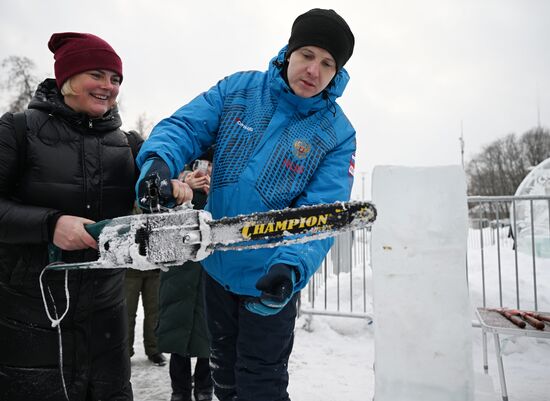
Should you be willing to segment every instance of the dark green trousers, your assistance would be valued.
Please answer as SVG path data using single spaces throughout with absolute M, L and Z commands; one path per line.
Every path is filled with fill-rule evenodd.
M 144 311 L 143 332 L 143 341 L 145 352 L 147 356 L 153 355 L 159 352 L 157 346 L 157 340 L 155 334 L 155 330 L 158 320 L 158 306 L 159 284 L 159 270 L 143 271 L 127 269 L 125 280 L 125 286 L 128 311 L 129 337 L 129 347 L 130 355 L 134 355 L 134 347 L 135 323 L 140 295 Z

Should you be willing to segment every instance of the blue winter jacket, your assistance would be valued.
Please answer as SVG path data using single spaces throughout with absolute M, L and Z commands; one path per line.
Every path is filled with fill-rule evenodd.
M 314 204 L 348 200 L 353 182 L 352 163 L 356 146 L 355 131 L 341 109 L 335 102 L 342 93 L 349 79 L 347 72 L 342 68 L 325 91 L 313 98 L 302 98 L 293 94 L 280 74 L 286 51 L 286 46 L 271 61 L 267 72 L 239 72 L 227 77 L 158 124 L 142 147 L 137 159 L 140 168 L 150 156 L 159 156 L 168 164 L 174 177 L 191 161 L 198 157 L 215 142 L 212 178 L 207 208 L 215 219 L 242 214 Z M 273 264 L 282 263 L 297 267 L 299 278 L 294 291 L 302 289 L 320 265 L 332 243 L 331 238 L 301 244 L 245 251 L 216 251 L 201 263 L 207 272 L 228 290 L 238 294 L 256 296 L 261 293 L 254 287 L 257 281 Z

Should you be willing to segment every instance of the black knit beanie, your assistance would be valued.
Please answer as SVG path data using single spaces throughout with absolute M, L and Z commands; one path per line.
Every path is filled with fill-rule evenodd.
M 286 55 L 287 60 L 293 51 L 301 47 L 310 45 L 319 47 L 328 51 L 333 57 L 336 63 L 338 70 L 343 67 L 352 55 L 355 41 L 354 36 L 345 20 L 332 9 L 323 9 L 315 8 L 297 17 L 293 24 L 291 34 L 288 43 L 288 49 Z

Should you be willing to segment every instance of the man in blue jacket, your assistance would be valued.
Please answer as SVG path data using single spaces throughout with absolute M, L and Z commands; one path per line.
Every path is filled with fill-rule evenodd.
M 177 189 L 171 187 L 170 182 L 184 166 L 211 146 L 215 145 L 214 164 L 207 208 L 215 219 L 261 211 L 348 200 L 353 182 L 352 166 L 356 144 L 355 131 L 336 101 L 350 78 L 343 66 L 353 54 L 354 37 L 347 23 L 334 10 L 314 9 L 299 16 L 293 24 L 289 42 L 270 63 L 267 71 L 239 72 L 225 78 L 159 123 L 143 146 L 137 159 L 142 172 L 137 184 L 138 201 L 144 195 L 148 180 L 157 175 L 163 179 L 162 202 L 167 206 L 174 206 Z M 289 401 L 287 366 L 292 347 L 297 295 L 320 265 L 332 243 L 331 238 L 302 244 L 244 251 L 215 252 L 202 262 L 206 271 L 205 288 L 207 317 L 211 338 L 211 363 L 216 395 L 220 401 Z

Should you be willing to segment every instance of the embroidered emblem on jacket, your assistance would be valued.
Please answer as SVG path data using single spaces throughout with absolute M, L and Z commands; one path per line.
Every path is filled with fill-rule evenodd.
M 307 156 L 311 149 L 311 145 L 308 143 L 304 141 L 300 140 L 296 140 L 293 145 L 293 155 L 300 159 L 304 159 Z

